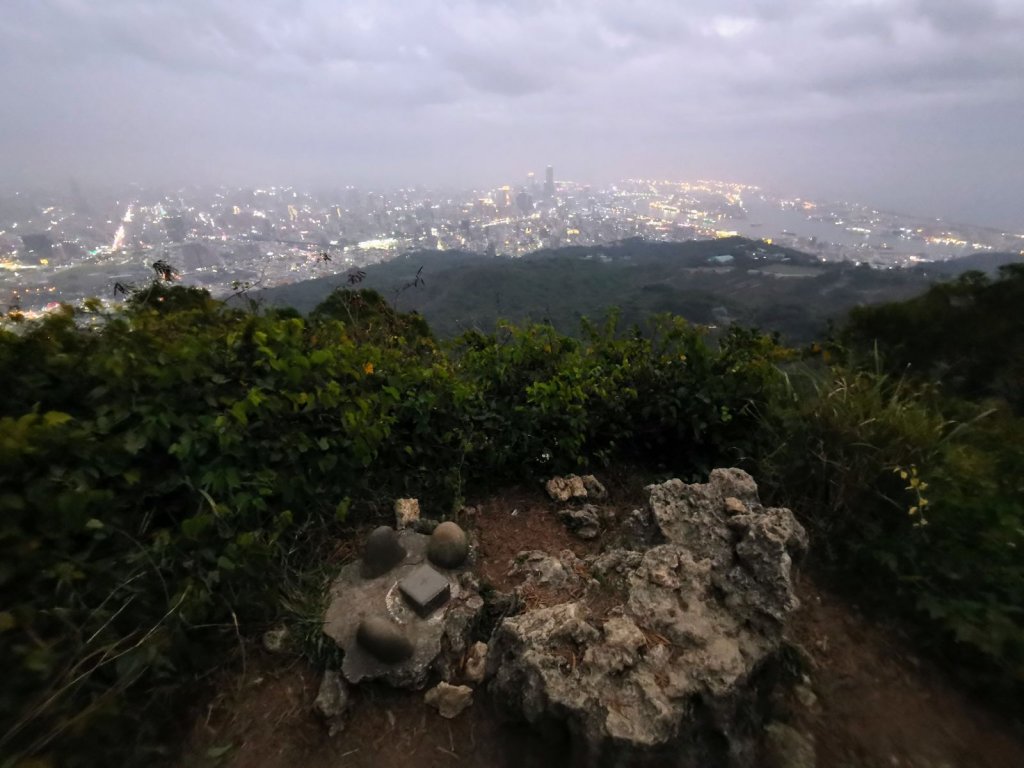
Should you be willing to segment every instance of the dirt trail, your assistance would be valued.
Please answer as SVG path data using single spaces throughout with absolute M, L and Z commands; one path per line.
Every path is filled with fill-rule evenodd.
M 356 692 L 351 717 L 344 731 L 332 737 L 311 710 L 319 680 L 304 662 L 257 654 L 245 674 L 227 680 L 194 727 L 183 766 L 227 766 L 234 768 L 427 768 L 456 766 L 482 768 L 565 766 L 572 763 L 565 738 L 555 733 L 546 739 L 520 725 L 501 722 L 480 691 L 472 708 L 450 722 L 423 704 L 423 694 L 363 686 Z M 819 768 L 1019 768 L 1024 765 L 1024 739 L 958 691 L 939 672 L 915 660 L 900 643 L 839 600 L 817 589 L 805 575 L 798 589 L 803 605 L 792 618 L 789 637 L 806 649 L 813 662 L 810 687 L 814 697 L 787 695 L 780 704 L 778 716 L 814 738 Z M 594 548 L 569 536 L 552 513 L 553 505 L 537 492 L 517 490 L 482 502 L 473 521 L 482 553 L 481 575 L 496 586 L 506 587 L 507 561 L 521 550 L 573 548 L 581 555 Z M 621 513 L 637 506 L 634 492 L 613 489 L 611 506 Z
M 805 576 L 798 590 L 803 606 L 793 617 L 789 635 L 807 650 L 815 665 L 811 686 L 818 699 L 817 707 L 793 706 L 792 713 L 798 725 L 815 735 L 818 766 L 842 768 L 1012 768 L 1024 767 L 1024 740 L 1005 723 L 953 686 L 937 669 L 916 659 L 901 643 L 834 596 L 817 590 Z

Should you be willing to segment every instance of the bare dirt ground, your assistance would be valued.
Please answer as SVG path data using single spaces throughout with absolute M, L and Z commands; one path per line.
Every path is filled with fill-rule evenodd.
M 227 766 L 231 768 L 426 768 L 460 766 L 484 768 L 564 766 L 572 762 L 568 744 L 557 734 L 542 737 L 523 726 L 504 722 L 480 690 L 472 707 L 454 720 L 445 720 L 423 703 L 423 694 L 362 685 L 356 692 L 346 729 L 332 736 L 311 708 L 320 681 L 301 659 L 252 653 L 245 673 L 226 674 L 217 695 L 200 710 L 187 744 L 183 766 Z M 956 689 L 940 671 L 916 659 L 899 641 L 838 599 L 821 591 L 804 575 L 798 588 L 804 606 L 793 616 L 788 636 L 806 650 L 812 662 L 811 685 L 816 701 L 809 705 L 790 694 L 782 699 L 777 716 L 814 737 L 819 768 L 1019 768 L 1024 765 L 1024 740 L 1007 724 Z M 569 534 L 553 514 L 555 507 L 538 489 L 516 489 L 476 503 L 477 513 L 463 522 L 474 531 L 480 551 L 478 570 L 483 580 L 499 590 L 515 586 L 506 573 L 517 553 L 534 548 L 554 552 L 569 548 L 581 556 L 597 551 L 603 541 L 583 542 Z M 640 505 L 639 487 L 610 485 L 611 497 L 604 505 L 619 516 Z
M 792 620 L 790 637 L 800 643 L 813 658 L 812 688 L 818 699 L 817 707 L 793 706 L 793 715 L 799 727 L 815 735 L 818 766 L 843 768 L 1017 768 L 1024 766 L 1024 740 L 1008 723 L 956 688 L 939 669 L 916 658 L 905 645 L 834 596 L 817 589 L 805 576 L 798 591 L 803 605 Z

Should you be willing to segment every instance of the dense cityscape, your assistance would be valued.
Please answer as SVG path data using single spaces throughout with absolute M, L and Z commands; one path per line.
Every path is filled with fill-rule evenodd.
M 531 173 L 519 182 L 487 190 L 446 191 L 419 187 L 380 192 L 352 188 L 316 193 L 291 187 L 160 190 L 135 187 L 117 194 L 87 193 L 73 181 L 63 193 L 0 193 L 0 304 L 35 313 L 57 303 L 93 296 L 114 301 L 116 288 L 147 281 L 157 260 L 172 265 L 183 280 L 223 295 L 241 287 L 270 287 L 357 268 L 415 250 L 463 250 L 514 258 L 544 248 L 605 244 L 633 237 L 669 241 L 742 235 L 794 247 L 828 260 L 847 260 L 890 268 L 991 250 L 1024 253 L 1024 234 L 904 216 L 861 205 L 774 196 L 755 186 L 714 181 L 687 182 L 631 179 L 602 188 L 558 179 L 550 165 L 542 174 Z

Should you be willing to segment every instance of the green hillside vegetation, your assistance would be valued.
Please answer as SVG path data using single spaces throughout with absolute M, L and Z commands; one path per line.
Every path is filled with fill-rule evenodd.
M 946 392 L 973 399 L 995 397 L 1009 402 L 1018 414 L 1024 413 L 1024 267 L 1023 263 L 1002 266 L 994 280 L 979 272 L 968 272 L 954 281 L 938 285 L 919 297 L 907 302 L 854 309 L 843 337 L 847 344 L 863 348 L 876 342 L 888 372 L 899 373 L 905 370 L 915 376 L 939 382 Z
M 367 267 L 364 285 L 394 300 L 402 310 L 420 312 L 441 337 L 449 338 L 469 329 L 491 330 L 498 320 L 551 323 L 560 333 L 577 334 L 581 317 L 601 317 L 609 306 L 618 306 L 624 325 L 642 324 L 652 315 L 669 312 L 698 324 L 723 326 L 733 323 L 779 333 L 790 343 L 805 343 L 820 335 L 828 322 L 856 305 L 907 298 L 927 288 L 929 278 L 922 272 L 910 270 L 880 270 L 848 264 L 826 263 L 800 252 L 738 237 L 715 240 L 663 243 L 632 240 L 607 246 L 558 248 L 514 259 L 457 252 L 425 252 L 408 254 L 382 264 Z M 310 311 L 345 279 L 335 276 L 269 289 L 259 295 L 269 303 Z M 425 284 L 402 292 L 422 266 Z
M 813 534 L 814 568 L 882 612 L 899 617 L 924 650 L 949 661 L 994 698 L 1024 692 L 1024 487 L 1024 422 L 995 391 L 982 403 L 961 387 L 932 386 L 923 367 L 893 376 L 860 319 L 853 322 L 848 348 L 789 350 L 767 335 L 735 326 L 715 336 L 677 316 L 646 317 L 642 329 L 622 323 L 614 313 L 567 336 L 549 325 L 502 325 L 440 342 L 420 315 L 395 312 L 388 298 L 369 290 L 339 289 L 305 315 L 293 309 L 238 309 L 197 290 L 155 282 L 115 312 L 91 302 L 31 322 L 11 313 L 0 331 L 0 645 L 7 675 L 0 697 L 0 752 L 11 765 L 143 765 L 174 756 L 184 708 L 200 694 L 212 671 L 243 660 L 246 639 L 283 620 L 296 632 L 302 653 L 321 666 L 333 655 L 319 629 L 329 550 L 354 522 L 378 519 L 397 496 L 417 496 L 429 510 L 454 510 L 470 493 L 516 481 L 537 481 L 565 471 L 629 465 L 649 475 L 702 479 L 711 467 L 737 465 L 752 471 L 775 502 L 791 504 Z M 995 282 L 965 281 L 980 313 L 1006 314 L 1024 275 L 1009 269 Z M 909 339 L 884 341 L 896 351 Z

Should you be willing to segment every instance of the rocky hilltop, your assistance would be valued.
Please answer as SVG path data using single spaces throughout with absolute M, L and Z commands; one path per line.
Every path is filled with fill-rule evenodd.
M 430 524 L 411 512 L 407 501 L 397 506 L 402 532 L 375 531 L 361 561 L 345 567 L 334 583 L 324 630 L 345 652 L 342 674 L 351 685 L 373 680 L 416 690 L 437 682 L 425 698 L 445 716 L 456 717 L 476 698 L 487 697 L 509 717 L 527 721 L 541 732 L 568 729 L 575 759 L 582 765 L 653 763 L 677 766 L 753 766 L 764 698 L 773 683 L 787 615 L 799 605 L 792 586 L 792 569 L 807 547 L 806 535 L 789 510 L 761 506 L 753 478 L 738 469 L 714 470 L 706 484 L 688 484 L 675 480 L 647 487 L 647 505 L 624 515 L 599 504 L 605 491 L 595 478 L 558 478 L 547 489 L 562 507 L 557 514 L 575 535 L 608 542 L 581 558 L 571 551 L 524 550 L 503 563 L 484 563 L 472 514 L 467 512 L 465 552 L 453 558 L 444 525 L 427 536 Z M 504 569 L 512 588 L 500 591 L 480 582 L 484 567 Z M 325 679 L 327 699 L 346 702 L 337 673 Z M 432 584 L 423 604 L 409 592 L 425 583 Z M 344 706 L 325 713 L 344 728 Z M 380 572 L 381 551 L 394 564 Z

